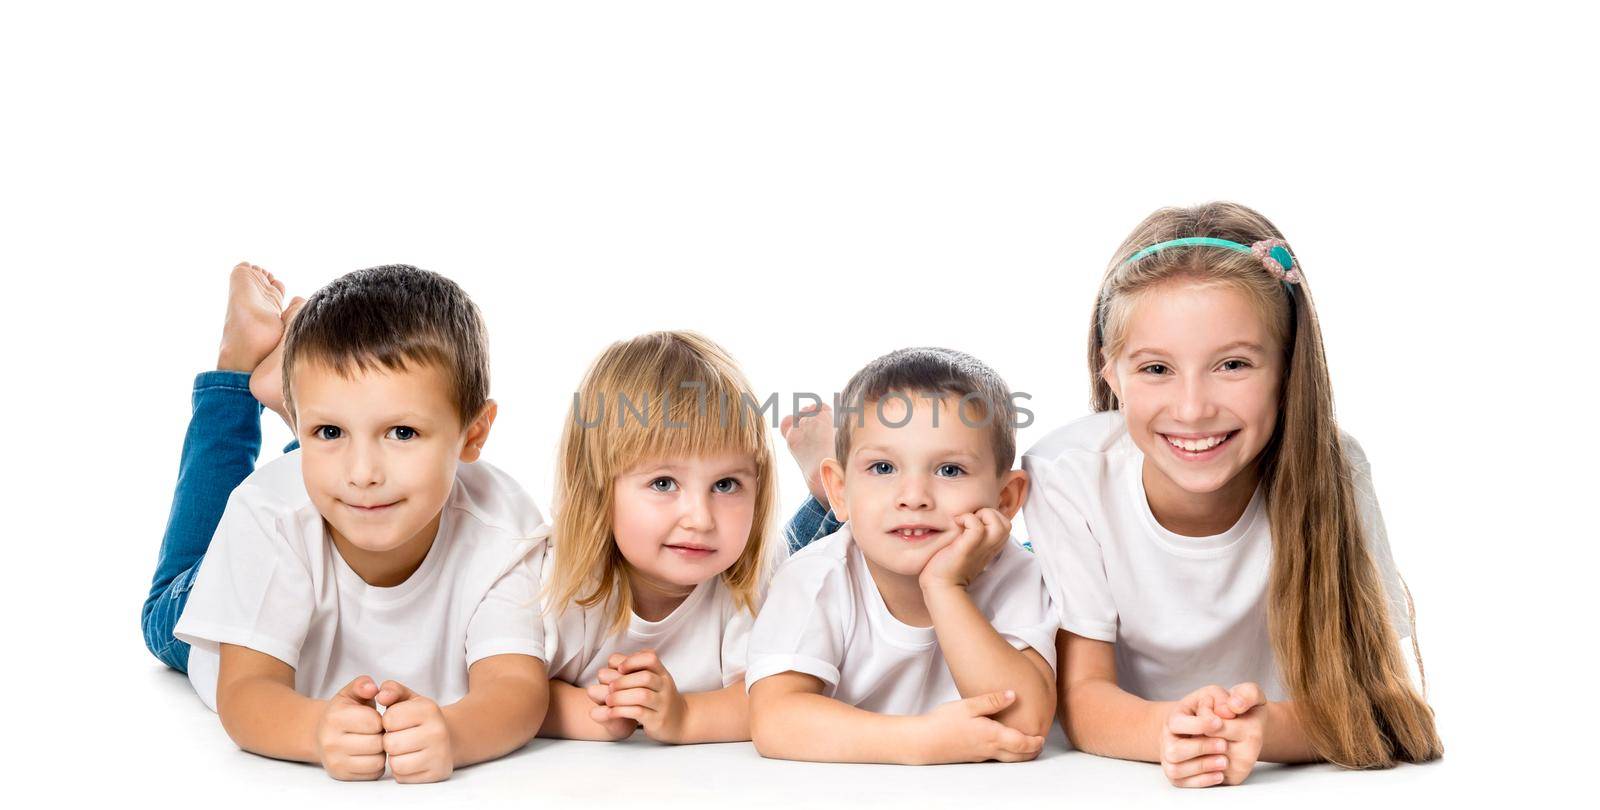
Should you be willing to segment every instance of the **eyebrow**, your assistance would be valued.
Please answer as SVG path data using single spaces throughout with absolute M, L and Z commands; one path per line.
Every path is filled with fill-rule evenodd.
M 951 449 L 937 449 L 933 454 L 940 457 L 962 457 L 977 460 L 981 459 L 980 455 L 971 451 Z M 851 450 L 851 455 L 874 453 L 880 453 L 892 455 L 896 452 L 892 449 L 881 445 L 872 444 L 866 445 Z
M 1265 350 L 1261 345 L 1251 341 L 1235 341 L 1218 348 L 1215 353 L 1221 354 L 1241 349 L 1255 352 L 1259 354 L 1265 354 Z M 1141 355 L 1166 356 L 1170 353 L 1160 349 L 1148 347 L 1142 347 L 1129 353 L 1130 358 L 1137 357 Z
M 632 475 L 647 475 L 662 471 L 676 472 L 684 469 L 686 465 L 668 462 L 642 467 Z M 747 464 L 743 464 L 731 469 L 722 470 L 723 474 L 743 474 L 754 478 L 758 474 L 755 468 Z
M 405 413 L 389 415 L 373 420 L 388 425 L 400 425 L 414 423 L 424 423 L 433 421 L 435 417 L 431 417 L 417 412 L 405 412 Z M 301 414 L 301 420 L 306 421 L 314 421 L 335 423 L 349 421 L 346 419 L 326 414 L 314 409 Z

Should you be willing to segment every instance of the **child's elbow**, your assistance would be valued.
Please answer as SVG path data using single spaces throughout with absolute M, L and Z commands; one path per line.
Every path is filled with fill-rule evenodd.
M 1047 736 L 1054 722 L 1053 706 L 1032 708 L 1032 707 L 1014 712 L 1004 718 L 1006 725 L 1023 734 L 1034 737 L 1043 737 Z
M 1054 722 L 1053 715 L 1047 713 L 1042 716 L 1025 719 L 1019 729 L 1030 736 L 1047 737 Z
M 247 751 L 251 750 L 249 743 L 248 734 L 241 717 L 243 713 L 238 706 L 238 700 L 229 693 L 233 690 L 219 690 L 216 696 L 216 710 L 223 729 L 230 739 L 241 749 Z
M 753 705 L 751 709 L 750 726 L 751 740 L 758 753 L 764 758 L 784 759 L 782 731 L 773 720 L 768 712 L 760 712 Z
M 1076 732 L 1070 722 L 1071 717 L 1065 701 L 1059 701 L 1057 706 L 1054 720 L 1061 726 L 1064 735 L 1068 742 L 1076 749 L 1079 743 Z
M 1056 714 L 1059 703 L 1054 682 L 1045 682 L 1038 698 L 1024 705 L 1016 707 L 1017 711 L 1009 718 L 1013 727 L 1031 736 L 1047 736 L 1056 720 Z
M 779 700 L 773 696 L 768 696 L 760 701 L 752 699 L 750 707 L 750 727 L 751 741 L 759 754 L 765 758 L 780 759 L 794 759 L 791 743 L 791 730 L 787 728 L 779 705 L 775 705 Z
M 1079 702 L 1080 706 L 1089 697 L 1073 692 L 1067 692 L 1059 702 L 1059 721 L 1066 739 L 1073 749 L 1087 753 L 1102 755 L 1106 753 L 1096 727 L 1087 719 L 1091 716 L 1091 712 L 1074 711 L 1071 702 Z

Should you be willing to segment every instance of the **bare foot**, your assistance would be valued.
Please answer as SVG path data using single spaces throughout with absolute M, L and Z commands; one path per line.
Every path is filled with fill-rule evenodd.
M 279 342 L 283 333 L 281 314 L 284 286 L 268 272 L 257 266 L 242 261 L 232 269 L 229 282 L 229 297 L 217 369 L 251 373 Z
M 834 454 L 835 429 L 831 407 L 823 404 L 805 406 L 798 413 L 783 417 L 780 423 L 780 431 L 788 444 L 791 454 L 804 475 L 811 494 L 824 506 L 828 506 L 829 501 L 821 480 L 821 462 Z
M 267 408 L 278 414 L 292 430 L 293 426 L 285 407 L 282 379 L 282 364 L 283 342 L 281 339 L 271 351 L 252 371 L 249 384 L 252 395 Z M 289 325 L 305 303 L 305 299 L 297 296 L 291 300 L 282 313 L 280 326 L 282 334 L 286 336 Z

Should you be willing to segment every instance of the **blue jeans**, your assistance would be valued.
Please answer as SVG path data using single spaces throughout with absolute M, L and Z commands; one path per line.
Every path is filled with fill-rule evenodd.
M 830 509 L 826 508 L 813 496 L 809 496 L 785 526 L 785 534 L 789 551 L 791 555 L 813 542 L 838 530 L 842 524 Z
M 264 408 L 249 392 L 249 373 L 209 370 L 196 376 L 192 398 L 192 413 L 181 453 L 177 483 L 150 590 L 142 608 L 142 623 L 145 645 L 158 659 L 180 672 L 186 672 L 190 645 L 174 638 L 172 630 L 181 616 L 197 572 L 221 518 L 231 491 L 253 472 L 261 444 L 260 418 Z

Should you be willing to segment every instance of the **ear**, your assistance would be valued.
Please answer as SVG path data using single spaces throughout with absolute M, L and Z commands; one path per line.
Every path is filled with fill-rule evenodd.
M 1120 403 L 1123 399 L 1120 390 L 1120 380 L 1116 373 L 1116 364 L 1113 358 L 1107 357 L 1103 357 L 1100 373 L 1101 378 L 1107 385 Z
M 828 505 L 840 521 L 845 521 L 849 519 L 848 506 L 844 497 L 844 469 L 838 460 L 830 457 L 823 460 L 821 467 L 821 479 L 828 496 L 829 501 Z
M 483 447 L 486 442 L 497 413 L 497 403 L 492 399 L 487 401 L 477 418 L 468 426 L 464 436 L 465 440 L 460 453 L 460 461 L 470 463 L 477 461 L 481 455 Z
M 1030 480 L 1027 473 L 1022 470 L 1013 470 L 1005 474 L 1001 487 L 997 509 L 1009 520 L 1014 518 L 1025 502 L 1030 488 Z

